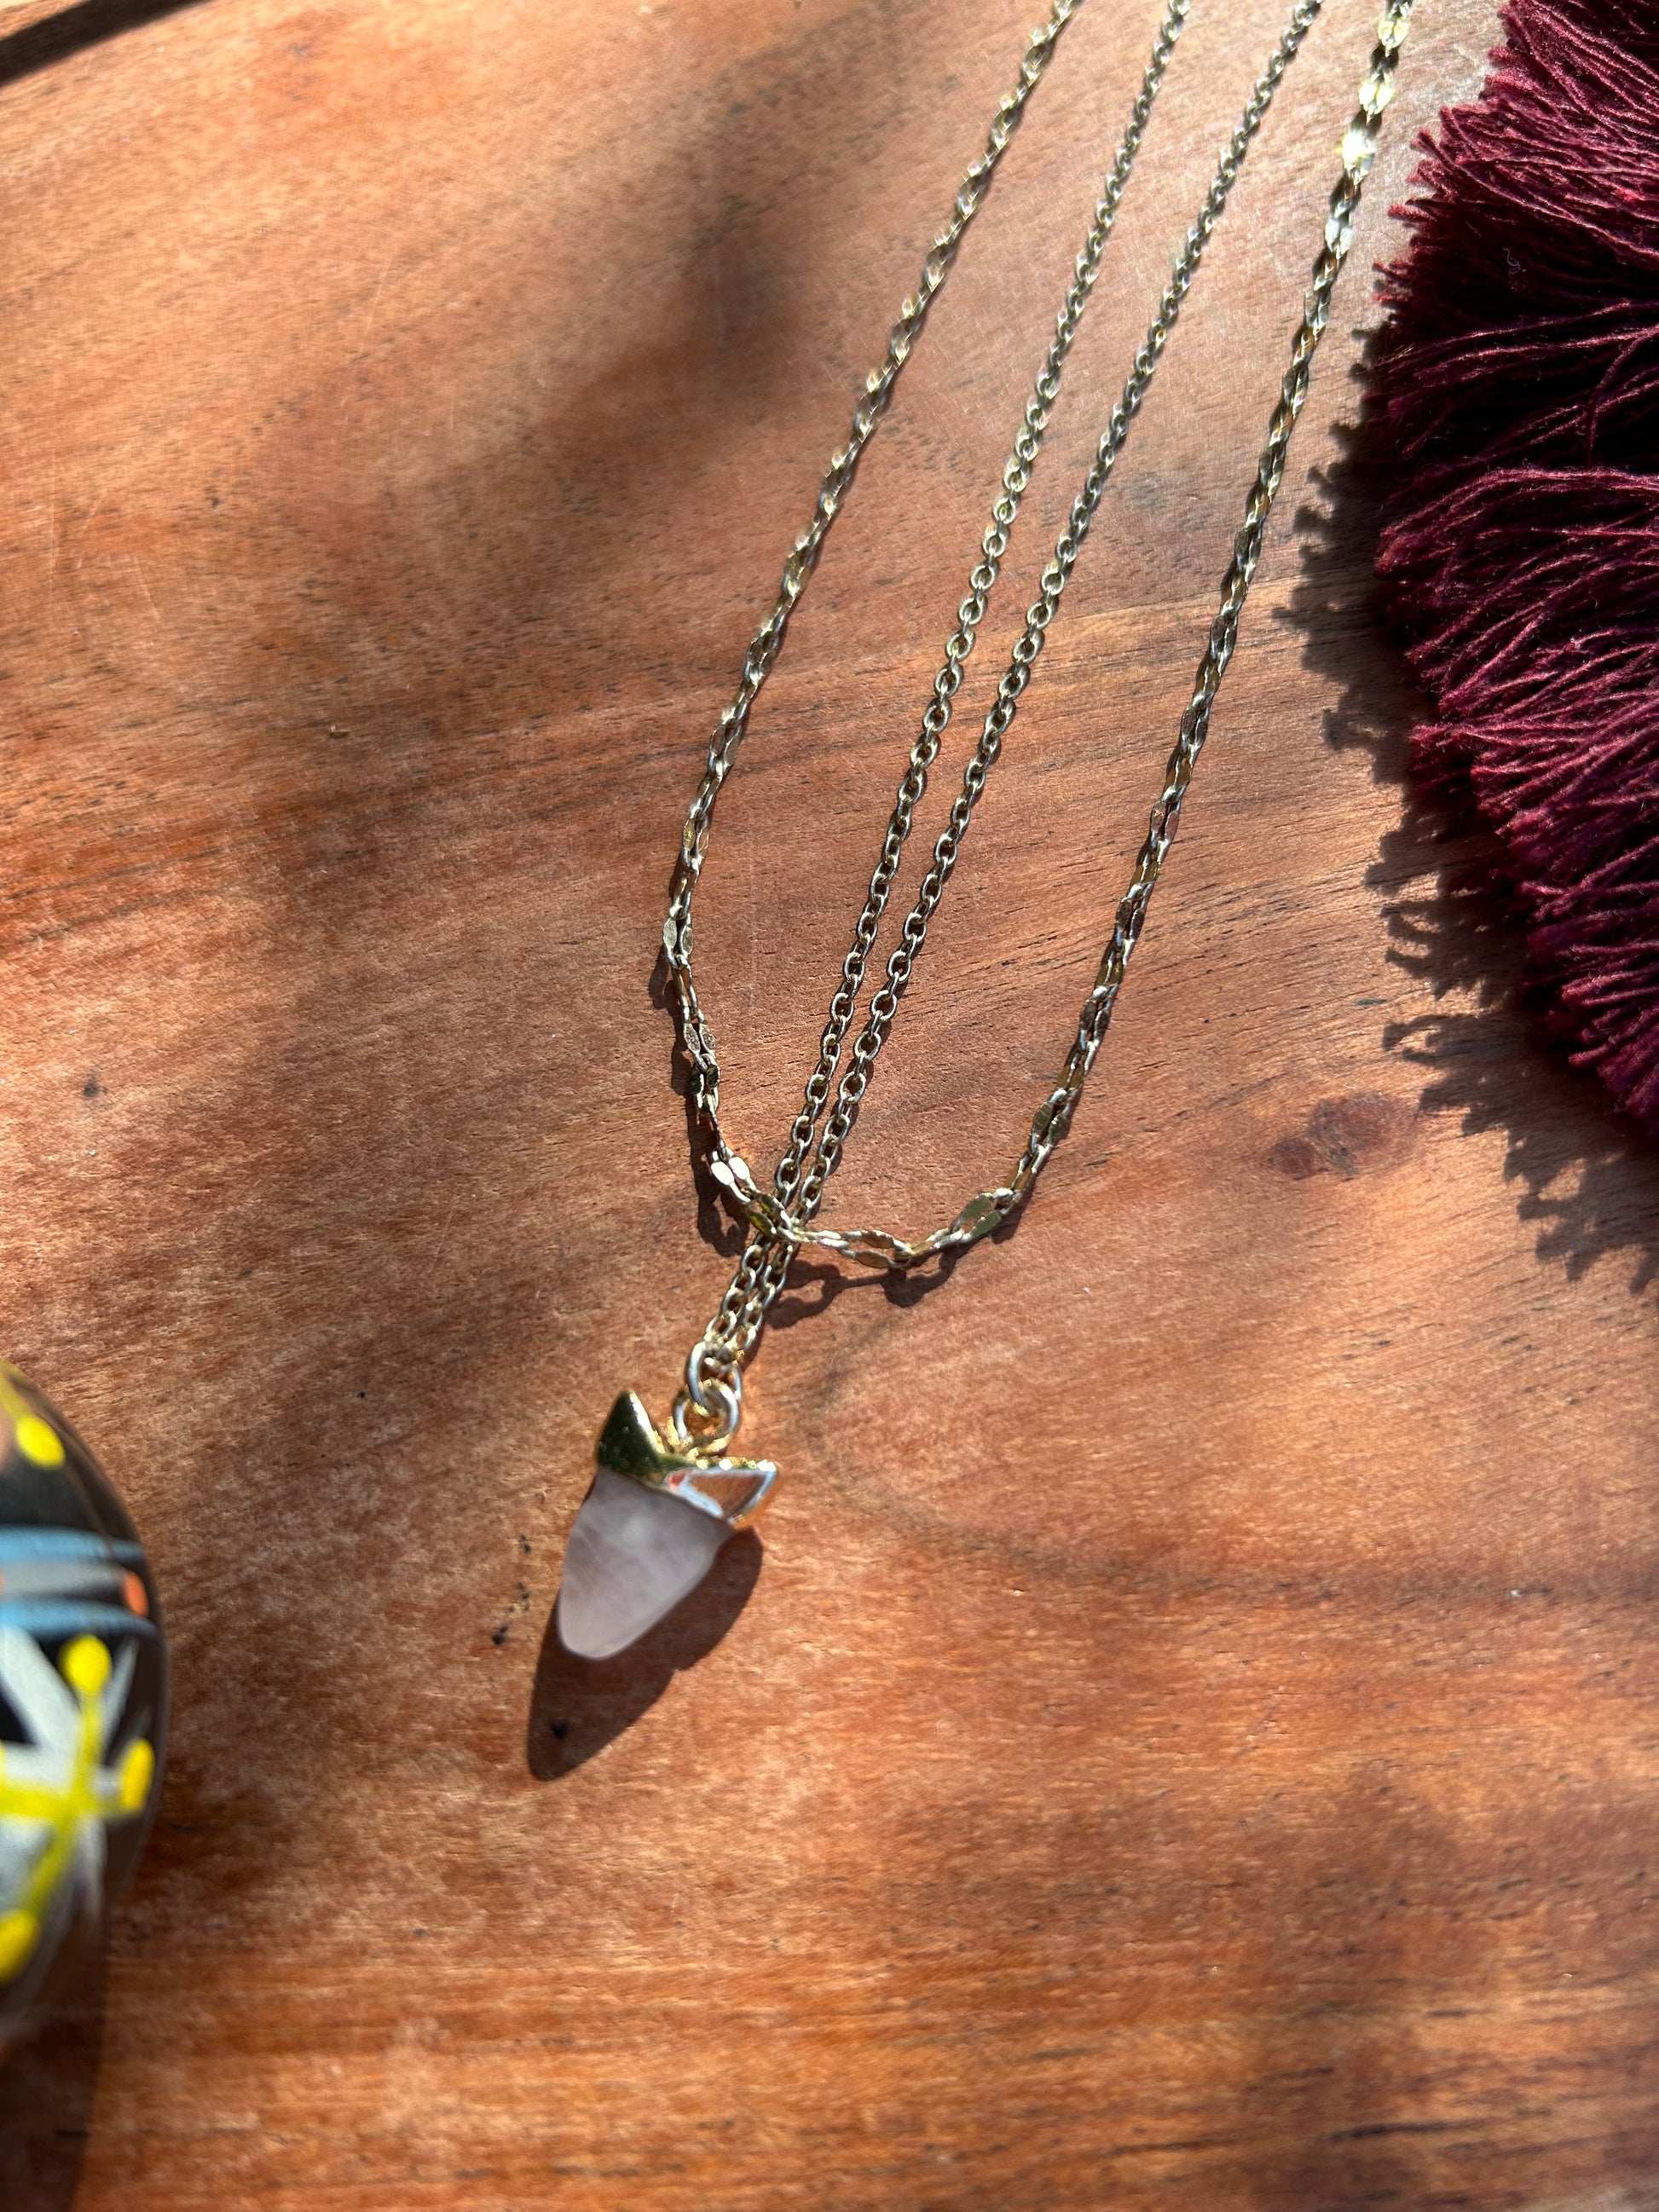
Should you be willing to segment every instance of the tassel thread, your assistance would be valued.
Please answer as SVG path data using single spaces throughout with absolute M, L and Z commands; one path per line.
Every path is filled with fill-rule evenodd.
M 1443 112 L 1413 180 L 1408 250 L 1382 277 L 1389 319 L 1376 386 L 1396 461 L 1377 560 L 1410 659 L 1435 708 L 1413 737 L 1414 766 L 1429 785 L 1463 789 L 1496 834 L 1503 876 L 1527 922 L 1529 957 L 1577 1063 L 1590 1066 L 1648 1132 L 1659 1136 L 1659 11 L 1650 0 L 1508 0 L 1501 44 L 1478 100 Z

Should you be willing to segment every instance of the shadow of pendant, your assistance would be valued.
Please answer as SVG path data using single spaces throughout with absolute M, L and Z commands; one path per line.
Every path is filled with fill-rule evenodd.
M 617 1655 L 596 1661 L 575 1656 L 566 1649 L 550 1617 L 537 1664 L 527 1731 L 526 1761 L 538 1780 L 553 1780 L 574 1771 L 621 1735 L 655 1705 L 678 1674 L 690 1670 L 714 1650 L 740 1615 L 759 1578 L 765 1552 L 753 1530 L 735 1534 L 720 1547 L 707 1576 L 682 1601 L 641 1638 Z

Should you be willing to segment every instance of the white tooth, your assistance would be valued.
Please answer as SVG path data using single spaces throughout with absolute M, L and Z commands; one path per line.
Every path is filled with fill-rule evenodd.
M 702 1581 L 732 1530 L 724 1519 L 633 1480 L 600 1468 L 574 1522 L 555 1613 L 560 1640 L 573 1655 L 590 1659 L 607 1658 L 641 1637 Z

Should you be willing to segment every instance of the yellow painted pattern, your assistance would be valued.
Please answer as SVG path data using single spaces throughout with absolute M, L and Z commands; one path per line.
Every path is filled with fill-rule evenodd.
M 61 1439 L 48 1422 L 40 1418 L 17 1386 L 24 1380 L 16 1370 L 0 1361 L 0 1411 L 8 1418 L 19 1449 L 36 1464 L 54 1467 L 63 1464 L 66 1454 Z
M 102 1719 L 98 1701 L 112 1670 L 110 1651 L 96 1637 L 82 1636 L 60 1654 L 59 1670 L 81 1704 L 78 1741 L 70 1776 L 61 1784 L 44 1784 L 8 1771 L 0 1744 L 0 1820 L 13 1818 L 47 1824 L 50 1836 L 17 1905 L 0 1916 L 0 1986 L 16 1978 L 34 1954 L 48 1905 L 72 1866 L 83 1821 L 118 1820 L 141 1812 L 149 1798 L 155 1771 L 155 1753 L 148 1741 L 132 1743 L 114 1774 L 101 1765 Z M 64 1444 L 54 1427 L 37 1413 L 18 1386 L 22 1377 L 0 1362 L 0 1412 L 9 1423 L 16 1448 L 33 1465 L 57 1468 L 67 1459 Z M 134 1602 L 135 1613 L 148 1613 L 147 1603 Z
M 111 1674 L 111 1654 L 100 1638 L 84 1635 L 69 1644 L 60 1656 L 59 1668 L 81 1705 L 79 1739 L 71 1772 L 62 1784 L 41 1784 L 8 1772 L 0 1746 L 0 1816 L 49 1823 L 51 1837 L 25 1887 L 21 1904 L 0 1917 L 0 1984 L 15 1978 L 34 1952 L 46 1907 L 71 1865 L 82 1822 L 116 1819 L 141 1811 L 148 1797 L 155 1767 L 154 1748 L 145 1741 L 130 1745 L 118 1771 L 112 1775 L 100 1765 L 102 1722 L 98 1699 Z
M 55 1467 L 64 1464 L 65 1451 L 61 1438 L 47 1422 L 35 1415 L 27 1414 L 15 1424 L 15 1434 L 17 1446 L 26 1457 L 39 1466 Z

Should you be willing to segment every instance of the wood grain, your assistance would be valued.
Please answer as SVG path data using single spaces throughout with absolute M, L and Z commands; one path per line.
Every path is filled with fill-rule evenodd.
M 591 1438 L 617 1390 L 658 1405 L 725 1281 L 732 1236 L 694 1175 L 652 965 L 677 826 L 707 734 L 861 374 L 1027 28 L 1027 0 L 210 0 L 9 16 L 0 41 L 7 392 L 0 434 L 8 1350 L 72 1413 L 125 1486 L 161 1575 L 178 1654 L 176 1730 L 161 1817 L 105 1984 L 1 2089 L 0 2195 L 16 2212 L 1641 2212 L 1659 2203 L 1654 1660 L 1659 1170 L 1516 1009 L 1514 942 L 1462 883 L 1473 854 L 1401 783 L 1410 710 L 1367 582 L 1377 471 L 1353 430 L 1366 265 L 1387 250 L 1412 132 L 1478 81 L 1486 0 L 1431 0 L 1182 840 L 1073 1138 L 1017 1232 L 936 1282 L 886 1286 L 804 1269 L 752 1378 L 750 1428 L 786 1485 L 759 1542 L 645 1650 L 583 1678 L 542 1647 L 562 1539 L 587 1479 Z M 999 769 L 848 1158 L 836 1216 L 916 1230 L 1004 1169 L 1063 1050 L 1195 661 L 1297 298 L 1372 11 L 1333 0 L 1268 122 Z M 1081 13 L 849 502 L 723 806 L 703 899 L 702 951 L 728 1101 L 751 1157 L 765 1158 L 792 1112 L 879 826 L 1033 365 L 1155 19 L 1150 0 L 1107 0 Z M 994 632 L 1025 595 L 1225 127 L 1276 30 L 1272 0 L 1200 0 L 1071 374 Z

